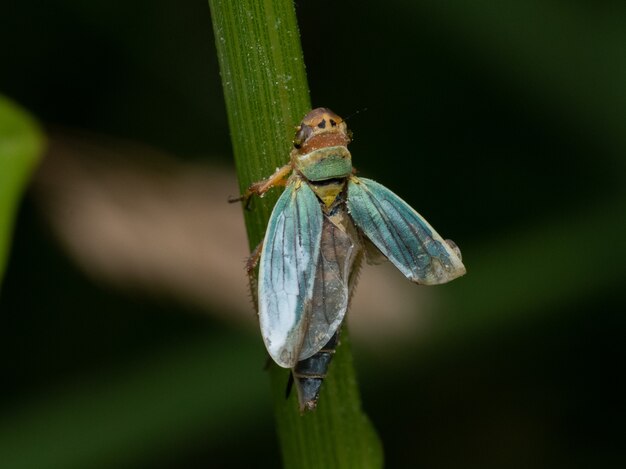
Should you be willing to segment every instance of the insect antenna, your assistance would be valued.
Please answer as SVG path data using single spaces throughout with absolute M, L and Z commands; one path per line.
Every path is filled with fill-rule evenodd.
M 356 111 L 341 120 L 344 122 L 348 121 L 348 120 L 357 115 L 368 110 L 368 108 L 366 107 Z

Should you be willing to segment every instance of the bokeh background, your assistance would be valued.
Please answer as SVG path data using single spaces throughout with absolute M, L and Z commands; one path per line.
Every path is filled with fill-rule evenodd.
M 351 313 L 352 340 L 365 408 L 382 438 L 388 467 L 609 468 L 626 466 L 622 376 L 626 357 L 623 283 L 626 278 L 626 3 L 609 0 L 554 1 L 302 1 L 296 3 L 313 103 L 345 116 L 367 107 L 349 121 L 356 138 L 351 147 L 358 171 L 394 189 L 462 248 L 468 276 L 436 289 L 412 286 L 386 266 L 367 267 Z M 247 247 L 240 208 L 224 203 L 237 189 L 208 6 L 204 1 L 55 1 L 14 2 L 3 16 L 0 32 L 0 92 L 26 107 L 45 127 L 49 148 L 19 208 L 10 257 L 0 297 L 0 466 L 5 467 L 278 467 L 281 459 L 274 432 L 264 352 L 246 290 L 243 265 Z

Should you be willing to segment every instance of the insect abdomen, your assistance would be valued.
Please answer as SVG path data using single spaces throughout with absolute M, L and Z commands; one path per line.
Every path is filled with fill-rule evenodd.
M 315 409 L 323 381 L 326 376 L 328 369 L 338 343 L 339 330 L 332 337 L 324 347 L 318 352 L 309 358 L 298 362 L 292 371 L 295 384 L 297 389 L 299 402 L 301 411 Z

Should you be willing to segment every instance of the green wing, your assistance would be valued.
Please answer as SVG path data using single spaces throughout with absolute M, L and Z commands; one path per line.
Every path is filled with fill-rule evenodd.
M 365 235 L 404 275 L 412 281 L 420 284 L 431 285 L 445 283 L 463 275 L 466 271 L 460 257 L 460 252 L 455 245 L 444 240 L 420 215 L 398 196 L 385 187 L 369 179 L 352 177 L 349 182 L 347 204 L 352 219 Z
M 318 199 L 307 184 L 295 179 L 286 189 L 277 202 L 271 215 L 261 255 L 259 271 L 259 317 L 262 335 L 269 354 L 281 367 L 292 368 L 300 358 L 301 349 L 309 328 L 309 320 L 322 233 L 323 217 Z

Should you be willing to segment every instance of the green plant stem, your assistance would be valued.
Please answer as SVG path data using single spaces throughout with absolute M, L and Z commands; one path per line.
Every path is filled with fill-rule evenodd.
M 225 0 L 209 0 L 210 5 L 236 167 L 241 191 L 254 182 L 267 177 L 277 168 L 287 163 L 295 127 L 311 106 L 293 5 L 289 0 L 262 1 L 258 0 L 229 1 Z M 253 210 L 244 212 L 251 249 L 262 240 L 271 210 L 278 196 L 278 191 L 270 191 L 263 200 L 253 200 Z
M 295 126 L 311 107 L 294 7 L 291 0 L 209 0 L 237 171 L 242 192 L 251 183 L 269 176 L 278 167 L 287 163 Z M 382 450 L 372 426 L 361 410 L 360 398 L 347 335 L 345 331 L 322 390 L 318 409 L 306 415 L 300 415 L 294 393 L 287 401 L 284 394 L 289 372 L 274 365 L 270 371 L 279 438 L 285 467 L 300 467 L 373 468 L 382 466 Z M 253 211 L 244 212 L 250 245 L 254 247 L 261 241 L 273 206 L 279 194 L 275 189 L 266 198 L 253 200 Z

